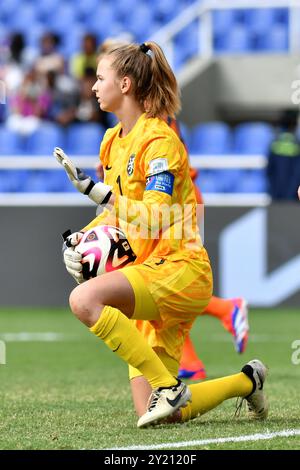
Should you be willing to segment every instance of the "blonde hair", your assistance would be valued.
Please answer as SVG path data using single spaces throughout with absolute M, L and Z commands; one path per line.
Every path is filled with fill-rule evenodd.
M 98 49 L 97 54 L 97 61 L 99 62 L 102 58 L 103 56 L 107 54 L 111 51 L 117 48 L 128 45 L 129 43 L 128 41 L 119 39 L 117 38 L 107 38 L 106 40 L 102 42 Z
M 106 55 L 112 56 L 112 61 L 111 66 L 116 72 L 119 78 L 128 76 L 132 79 L 134 96 L 144 109 L 148 117 L 157 117 L 164 118 L 166 115 L 174 118 L 181 108 L 179 88 L 174 74 L 161 48 L 155 42 L 148 42 L 142 45 L 134 44 L 123 45 L 107 50 Z

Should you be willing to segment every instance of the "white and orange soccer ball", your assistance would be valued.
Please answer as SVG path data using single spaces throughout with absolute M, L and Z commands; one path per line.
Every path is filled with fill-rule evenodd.
M 79 243 L 75 248 L 75 251 L 79 252 L 82 256 L 83 271 L 82 269 L 83 279 L 87 280 L 108 272 L 114 271 L 129 265 L 135 261 L 136 257 L 124 233 L 119 228 L 107 225 L 103 225 L 92 228 L 85 232 Z

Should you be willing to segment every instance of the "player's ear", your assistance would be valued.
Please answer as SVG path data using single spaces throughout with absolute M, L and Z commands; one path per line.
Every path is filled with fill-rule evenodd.
M 121 91 L 123 94 L 128 93 L 131 88 L 132 83 L 130 77 L 126 76 L 122 78 L 121 83 Z

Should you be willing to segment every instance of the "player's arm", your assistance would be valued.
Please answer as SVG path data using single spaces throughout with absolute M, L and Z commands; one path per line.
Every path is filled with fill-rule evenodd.
M 92 201 L 99 205 L 105 206 L 109 201 L 112 194 L 112 187 L 100 182 L 95 183 L 90 176 L 86 175 L 82 170 L 76 167 L 70 158 L 66 155 L 62 149 L 55 147 L 53 154 L 59 163 L 62 165 L 66 172 L 69 179 L 76 189 L 83 194 L 88 196 Z

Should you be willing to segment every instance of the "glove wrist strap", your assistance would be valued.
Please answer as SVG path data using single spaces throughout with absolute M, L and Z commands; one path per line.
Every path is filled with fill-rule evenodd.
M 94 186 L 95 186 L 95 183 L 91 180 L 89 183 L 89 184 L 84 192 L 85 195 L 89 195 L 89 194 Z

